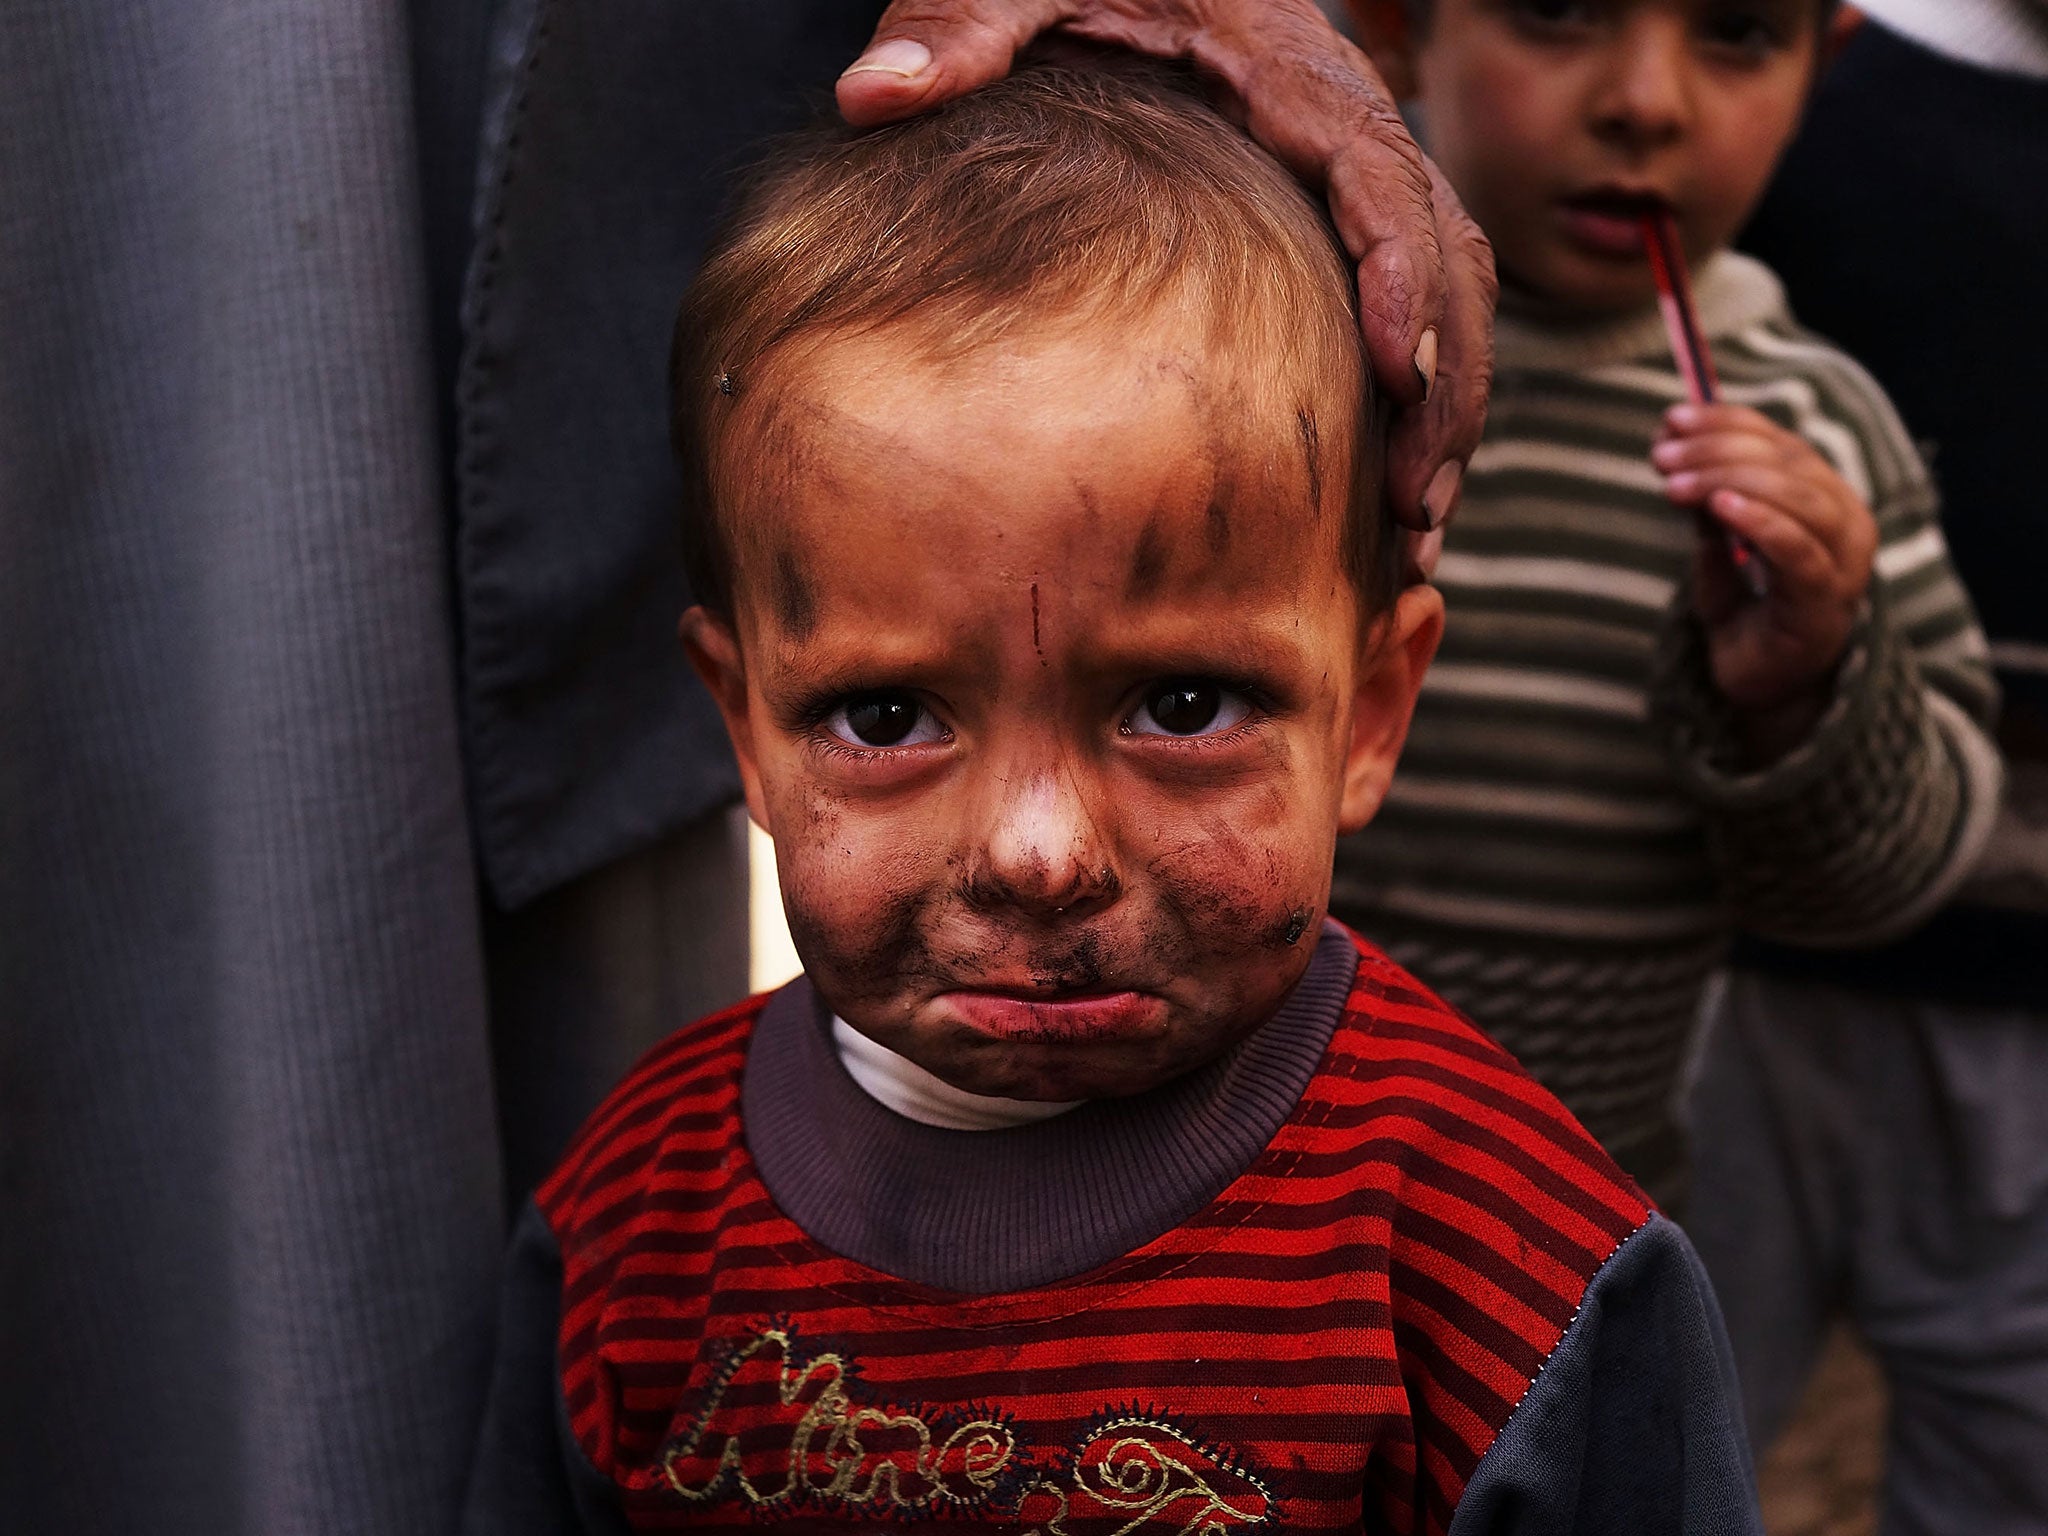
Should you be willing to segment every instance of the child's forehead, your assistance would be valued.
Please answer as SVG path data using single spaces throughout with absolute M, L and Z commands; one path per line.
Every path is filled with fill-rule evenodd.
M 1250 564 L 1272 557 L 1274 531 L 1341 519 L 1355 407 L 1337 391 L 1248 364 L 1235 347 L 1180 337 L 1164 326 L 1125 325 L 1018 336 L 1012 346 L 954 354 L 899 329 L 805 346 L 763 377 L 750 426 L 739 422 L 729 447 L 756 494 L 742 494 L 746 524 L 764 535 L 780 523 L 779 543 L 796 558 L 856 502 L 882 527 L 894 516 L 954 525 L 985 504 L 1020 548 L 1053 531 L 1089 561 L 1129 563 L 1137 580 L 1189 538 Z M 944 546 L 906 540 L 906 555 L 944 561 Z
M 997 344 L 955 349 L 946 337 L 899 325 L 870 332 L 816 338 L 776 359 L 757 400 L 755 444 L 799 474 L 824 451 L 894 450 L 938 456 L 926 469 L 964 469 L 989 457 L 1096 454 L 1127 469 L 1182 463 L 1190 449 L 1220 467 L 1249 463 L 1311 479 L 1343 461 L 1361 408 L 1356 381 L 1321 377 L 1303 354 L 1264 355 L 1223 326 L 1176 325 L 1171 317 L 1084 317 L 1018 330 Z M 939 443 L 923 428 L 937 415 L 951 429 Z
M 1301 591 L 1348 587 L 1344 460 L 1309 406 L 1231 403 L 1206 372 L 1155 374 L 1126 354 L 1120 372 L 1094 350 L 1040 350 L 1013 380 L 1008 367 L 956 376 L 945 390 L 910 369 L 910 355 L 886 347 L 778 384 L 778 399 L 760 407 L 757 431 L 736 420 L 736 452 L 753 456 L 753 486 L 728 503 L 738 556 L 732 596 L 743 633 L 792 639 L 864 636 L 863 645 L 917 613 L 971 650 L 994 612 L 1021 624 L 1038 598 L 1048 636 L 1088 614 L 1106 623 L 1200 627 L 1205 613 L 1218 633 L 1289 607 Z

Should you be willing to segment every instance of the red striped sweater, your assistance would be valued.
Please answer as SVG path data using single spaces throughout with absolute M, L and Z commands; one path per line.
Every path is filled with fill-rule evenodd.
M 754 1166 L 741 1124 L 741 1080 L 760 997 L 684 1030 L 646 1059 L 586 1127 L 537 1202 L 560 1253 L 558 1380 L 573 1456 L 614 1490 L 629 1529 L 890 1528 L 1126 1533 L 1239 1529 L 1446 1531 L 1475 1471 L 1564 1337 L 1602 1266 L 1650 1216 L 1641 1195 L 1561 1108 L 1505 1055 L 1368 945 L 1340 1019 L 1309 1087 L 1265 1150 L 1202 1211 L 1127 1255 L 1068 1280 L 1016 1293 L 966 1296 L 904 1281 L 827 1251 L 779 1209 Z

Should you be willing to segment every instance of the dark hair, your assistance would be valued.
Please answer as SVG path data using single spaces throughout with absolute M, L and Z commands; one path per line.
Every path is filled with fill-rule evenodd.
M 1190 75 L 1143 60 L 1033 66 L 913 120 L 867 132 L 823 125 L 785 140 L 758 168 L 681 304 L 671 355 L 672 437 L 681 469 L 685 562 L 697 600 L 731 618 L 735 559 L 718 510 L 738 471 L 724 450 L 729 428 L 778 361 L 801 339 L 902 327 L 929 356 L 954 357 L 1045 320 L 1148 315 L 1165 299 L 1179 300 L 1194 329 L 1256 350 L 1259 380 L 1286 377 L 1325 406 L 1323 425 L 1304 413 L 1303 436 L 1349 431 L 1350 480 L 1343 555 L 1368 613 L 1382 612 L 1399 588 L 1400 562 L 1381 490 L 1380 432 L 1357 323 L 1354 273 L 1320 207 L 1283 169 L 1201 99 Z

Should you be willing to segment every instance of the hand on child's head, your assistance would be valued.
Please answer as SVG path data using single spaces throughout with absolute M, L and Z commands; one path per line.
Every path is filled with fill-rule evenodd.
M 1124 335 L 1096 324 L 935 362 L 901 329 L 824 343 L 758 387 L 782 463 L 736 497 L 736 524 L 751 529 L 738 552 L 732 625 L 694 610 L 687 636 L 734 732 L 754 814 L 775 837 L 791 928 L 814 985 L 850 1023 L 960 1087 L 1013 1097 L 1059 1099 L 1135 1093 L 1210 1059 L 1269 1016 L 1307 964 L 1327 897 L 1336 833 L 1369 817 L 1383 791 L 1437 627 L 1436 594 L 1411 588 L 1388 615 L 1367 614 L 1344 557 L 1345 433 L 1319 431 L 1314 408 L 1236 388 L 1237 369 L 1161 325 Z
M 1074 0 L 1053 9 L 1028 0 L 899 0 L 886 11 L 867 52 L 841 77 L 837 98 L 849 121 L 872 125 L 932 107 L 1002 76 L 1030 41 L 1056 24 L 1061 34 L 1168 59 L 1193 59 L 1230 99 L 1251 134 L 1306 181 L 1323 189 L 1348 252 L 1359 263 L 1357 286 L 1365 344 L 1382 393 L 1394 406 L 1387 449 L 1387 492 L 1397 520 L 1414 531 L 1439 528 L 1455 509 L 1464 466 L 1480 439 L 1491 375 L 1491 327 L 1495 290 L 1492 253 L 1453 190 L 1420 156 L 1379 74 L 1355 46 L 1339 35 L 1313 0 Z M 1411 541 L 1410 557 L 1431 568 L 1438 541 Z

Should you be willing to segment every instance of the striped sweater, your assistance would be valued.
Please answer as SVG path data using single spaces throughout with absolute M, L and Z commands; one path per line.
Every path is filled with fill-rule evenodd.
M 1871 944 L 1913 925 L 1955 888 L 1987 835 L 1997 802 L 1999 763 L 1982 725 L 1995 704 L 1984 640 L 1947 557 L 1930 479 L 1882 392 L 1854 362 L 1793 324 L 1774 276 L 1750 258 L 1724 253 L 1701 268 L 1696 296 L 1728 401 L 1753 406 L 1812 441 L 1875 512 L 1881 539 L 1870 601 L 1823 718 L 1806 742 L 1763 772 L 1745 772 L 1683 591 L 1696 536 L 1691 515 L 1667 502 L 1647 451 L 1682 387 L 1654 310 L 1599 324 L 1549 322 L 1503 305 L 1493 410 L 1437 575 L 1449 611 L 1442 650 L 1424 685 L 1402 764 L 1379 819 L 1340 848 L 1332 906 L 1509 1048 L 1662 1201 L 1681 1192 L 1684 1164 L 1670 1107 L 1702 985 L 1738 928 L 1793 944 Z
M 1332 929 L 1342 966 L 1310 978 L 1319 1001 L 1270 1026 L 1291 1037 L 1250 1068 L 1229 1058 L 1133 1101 L 1111 1101 L 1017 1130 L 955 1133 L 893 1119 L 838 1070 L 823 1007 L 803 982 L 692 1026 L 655 1051 L 598 1112 L 528 1212 L 510 1267 L 499 1363 L 469 1502 L 469 1536 L 644 1530 L 988 1530 L 1091 1536 L 1243 1531 L 1527 1532 L 1757 1529 L 1713 1302 L 1683 1241 L 1544 1090 L 1382 956 Z M 979 1186 L 985 1207 L 942 1216 L 940 1270 L 984 1247 L 1006 1283 L 937 1285 L 847 1254 Z M 1213 1144 L 1203 1125 L 1244 1110 L 1275 1099 L 1278 1126 L 1190 1210 L 1160 1207 L 1153 1176 Z M 1028 1284 L 1012 1285 L 1045 1205 L 1095 1210 L 1111 1228 L 1152 1206 L 1147 1229 Z M 829 1247 L 815 1229 L 848 1214 L 832 1170 L 855 1172 L 861 1220 Z M 870 1144 L 901 1135 L 923 1152 L 877 1180 Z M 1009 1192 L 983 1175 L 1022 1148 Z M 1293 1098 L 1272 1092 L 1296 1058 L 1307 1067 Z M 783 1140 L 812 1141 L 824 1161 L 789 1156 Z

